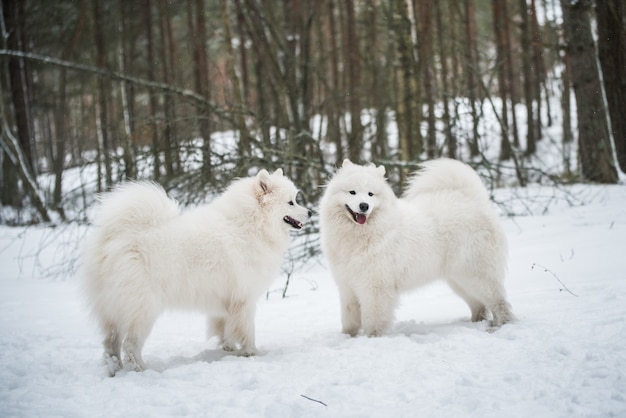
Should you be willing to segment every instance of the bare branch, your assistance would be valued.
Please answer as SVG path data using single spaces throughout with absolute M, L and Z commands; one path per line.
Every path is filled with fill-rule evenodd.
M 32 53 L 4 49 L 0 49 L 0 56 L 17 57 L 45 64 L 53 65 L 72 70 L 86 72 L 109 78 L 115 80 L 128 82 L 137 85 L 152 89 L 156 89 L 174 94 L 190 100 L 199 106 L 208 108 L 213 112 L 223 116 L 224 111 L 205 97 L 189 89 L 183 89 L 164 83 L 148 80 L 141 78 L 129 76 L 125 74 L 94 66 L 63 60 L 48 56 Z M 249 110 L 243 113 L 250 114 Z
M 311 401 L 319 403 L 325 406 L 329 406 L 327 404 L 323 402 L 309 397 L 305 395 L 301 394 L 300 396 Z
M 552 275 L 563 287 L 564 288 L 559 290 L 564 290 L 576 297 L 578 297 L 578 296 L 568 289 L 566 285 L 558 278 L 558 276 L 550 270 L 543 266 L 539 264 L 535 263 L 534 262 L 531 268 L 532 269 L 536 268 L 534 266 L 539 267 L 544 270 L 545 273 L 548 273 Z
M 50 222 L 51 219 L 41 194 L 39 186 L 35 177 L 31 171 L 25 155 L 17 139 L 11 130 L 10 125 L 5 119 L 4 101 L 0 100 L 0 118 L 2 129 L 0 133 L 0 148 L 6 153 L 13 164 L 15 166 L 33 205 L 41 217 L 44 222 Z M 0 96 L 2 96 L 2 91 L 0 87 Z

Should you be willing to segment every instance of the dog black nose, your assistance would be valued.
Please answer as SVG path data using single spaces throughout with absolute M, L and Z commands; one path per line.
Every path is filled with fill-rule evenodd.
M 312 211 L 310 210 L 308 210 L 308 217 L 310 218 L 312 215 Z
M 361 211 L 362 212 L 366 212 L 369 208 L 369 204 L 364 202 L 363 202 L 359 204 L 359 208 Z

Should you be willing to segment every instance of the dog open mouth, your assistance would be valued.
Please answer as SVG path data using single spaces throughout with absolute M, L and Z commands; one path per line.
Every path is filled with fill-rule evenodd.
M 359 224 L 365 224 L 365 223 L 367 219 L 366 215 L 362 213 L 356 213 L 350 209 L 349 205 L 345 205 L 348 211 L 351 215 L 354 221 Z
M 299 221 L 287 215 L 283 218 L 284 222 L 285 222 L 291 226 L 295 229 L 301 229 L 303 226 L 302 222 Z

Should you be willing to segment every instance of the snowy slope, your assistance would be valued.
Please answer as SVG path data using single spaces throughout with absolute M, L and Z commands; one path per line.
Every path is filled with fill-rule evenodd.
M 507 201 L 518 216 L 503 219 L 511 247 L 507 289 L 518 321 L 492 334 L 485 332 L 486 323 L 468 323 L 469 309 L 443 285 L 435 285 L 404 296 L 392 333 L 382 338 L 348 338 L 340 333 L 338 297 L 332 279 L 324 264 L 294 274 L 286 300 L 275 292 L 259 302 L 257 321 L 257 343 L 266 354 L 252 358 L 237 358 L 214 349 L 215 341 L 206 342 L 204 316 L 194 313 L 167 313 L 158 322 L 144 349 L 148 372 L 126 372 L 109 379 L 101 364 L 100 337 L 85 313 L 75 276 L 60 280 L 41 277 L 46 266 L 77 247 L 65 244 L 81 238 L 81 230 L 0 229 L 0 417 L 44 416 L 153 416 L 286 417 L 326 416 L 335 417 L 398 416 L 448 417 L 511 417 L 626 416 L 626 186 L 600 187 L 580 186 L 567 195 L 556 195 L 550 188 L 498 192 L 498 200 Z M 56 240 L 64 244 L 32 257 L 41 240 Z M 273 288 L 279 288 L 285 280 L 280 277 Z M 550 211 L 542 214 L 547 200 Z

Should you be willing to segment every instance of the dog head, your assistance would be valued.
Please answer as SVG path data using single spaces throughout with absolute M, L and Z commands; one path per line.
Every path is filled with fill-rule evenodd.
M 260 206 L 269 218 L 271 223 L 277 222 L 289 230 L 297 230 L 301 229 L 306 221 L 311 215 L 311 211 L 297 203 L 296 197 L 299 191 L 292 182 L 283 173 L 282 169 L 278 169 L 271 174 L 266 170 L 262 169 L 255 177 L 255 195 Z
M 346 159 L 341 168 L 329 183 L 325 196 L 333 202 L 328 204 L 333 206 L 335 211 L 355 224 L 362 225 L 368 224 L 371 217 L 375 216 L 375 212 L 389 200 L 393 194 L 385 178 L 385 168 L 381 166 L 369 165 L 365 166 L 357 165 Z

